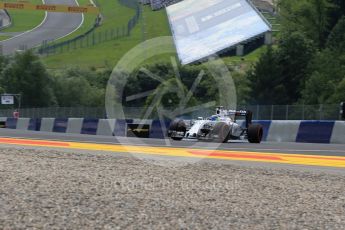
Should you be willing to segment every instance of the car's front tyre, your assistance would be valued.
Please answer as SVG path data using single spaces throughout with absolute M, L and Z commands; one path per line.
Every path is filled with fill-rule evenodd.
M 213 141 L 220 143 L 224 143 L 228 142 L 230 134 L 230 127 L 227 123 L 223 122 L 218 122 L 220 123 L 216 123 L 214 127 L 213 126 L 212 135 Z
M 169 127 L 168 132 L 168 137 L 172 139 L 177 141 L 181 141 L 184 137 L 186 133 L 187 129 L 187 127 L 184 121 L 180 119 L 175 119 L 177 120 L 172 121 Z

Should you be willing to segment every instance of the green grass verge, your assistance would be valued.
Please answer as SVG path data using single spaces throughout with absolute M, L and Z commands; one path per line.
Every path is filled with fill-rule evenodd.
M 122 25 L 127 25 L 128 20 L 135 14 L 135 11 L 132 9 L 124 6 L 119 3 L 118 0 L 97 0 L 98 5 L 99 4 L 102 16 L 103 16 L 103 20 L 102 25 L 96 30 L 102 32 L 107 30 L 111 30 L 117 27 L 124 26 Z
M 223 57 L 222 59 L 227 63 L 237 64 L 244 63 L 252 63 L 256 62 L 261 55 L 261 54 L 265 52 L 267 48 L 267 46 L 263 46 L 259 48 L 258 48 L 246 55 L 242 57 L 235 56 Z
M 6 40 L 7 39 L 11 37 L 12 36 L 0 36 L 0 41 Z
M 12 19 L 12 25 L 5 29 L 1 31 L 4 32 L 23 32 L 34 28 L 38 25 L 43 21 L 45 15 L 45 11 L 38 11 L 18 10 L 10 10 L 8 11 Z M 42 0 L 29 0 L 26 2 L 29 2 L 33 4 L 42 4 Z M 6 2 L 18 2 L 15 0 L 6 0 Z

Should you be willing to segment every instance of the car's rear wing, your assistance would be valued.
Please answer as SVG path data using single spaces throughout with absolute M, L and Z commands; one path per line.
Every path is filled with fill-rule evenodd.
M 244 117 L 246 122 L 246 128 L 248 128 L 248 127 L 252 122 L 253 113 L 251 111 L 239 110 L 228 110 L 228 115 L 230 116 L 234 116 L 235 121 L 240 117 Z

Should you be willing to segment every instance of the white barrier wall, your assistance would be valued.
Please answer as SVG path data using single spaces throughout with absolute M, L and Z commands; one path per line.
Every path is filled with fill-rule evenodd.
M 345 121 L 336 121 L 334 126 L 332 135 L 331 139 L 331 143 L 336 143 L 338 144 L 345 143 Z
M 116 119 L 100 119 L 98 123 L 97 131 L 96 135 L 112 136 L 115 128 Z
M 40 131 L 48 132 L 52 132 L 53 130 L 55 118 L 42 118 L 41 123 Z
M 16 129 L 23 130 L 28 130 L 30 119 L 31 118 L 19 118 L 17 122 L 17 126 Z
M 66 133 L 71 133 L 80 134 L 81 132 L 82 127 L 83 123 L 83 118 L 69 118 L 68 120 Z
M 300 121 L 272 121 L 269 130 L 267 138 L 267 141 L 278 142 L 295 142 L 297 137 L 298 132 L 300 125 Z

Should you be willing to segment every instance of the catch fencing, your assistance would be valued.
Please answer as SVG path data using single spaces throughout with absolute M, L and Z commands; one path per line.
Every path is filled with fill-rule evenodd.
M 98 15 L 92 28 L 91 28 L 85 33 L 71 39 L 62 42 L 56 41 L 44 41 L 38 49 L 38 53 L 41 55 L 52 55 L 69 51 L 81 48 L 91 47 L 101 43 L 121 38 L 130 36 L 131 32 L 135 26 L 138 22 L 140 17 L 140 8 L 138 2 L 135 0 L 118 0 L 120 4 L 135 10 L 135 15 L 125 24 L 121 26 L 114 28 L 101 31 L 96 30 L 101 24 L 102 16 Z
M 254 116 L 254 119 L 259 120 L 339 120 L 341 116 L 340 113 L 340 105 L 335 104 L 329 105 L 324 105 L 319 105 L 256 105 L 242 106 L 242 108 L 252 111 Z
M 335 105 L 243 105 L 238 106 L 238 109 L 249 110 L 253 112 L 253 119 L 258 120 L 341 120 L 340 111 L 340 105 L 333 104 Z M 96 118 L 100 119 L 105 118 L 118 118 L 116 117 L 111 117 L 107 116 L 106 109 L 103 107 L 51 107 L 47 108 L 24 108 L 20 109 L 20 117 L 39 118 L 47 117 L 58 118 Z M 148 108 L 130 107 L 125 107 L 122 109 L 126 118 L 137 119 L 156 119 L 160 116 L 154 110 L 148 117 L 144 117 Z M 182 114 L 180 115 L 187 119 L 201 117 L 207 117 L 215 113 L 214 108 L 200 108 L 190 112 Z M 12 117 L 14 109 L 0 109 L 0 117 Z M 166 111 L 174 111 L 174 108 L 167 108 Z

